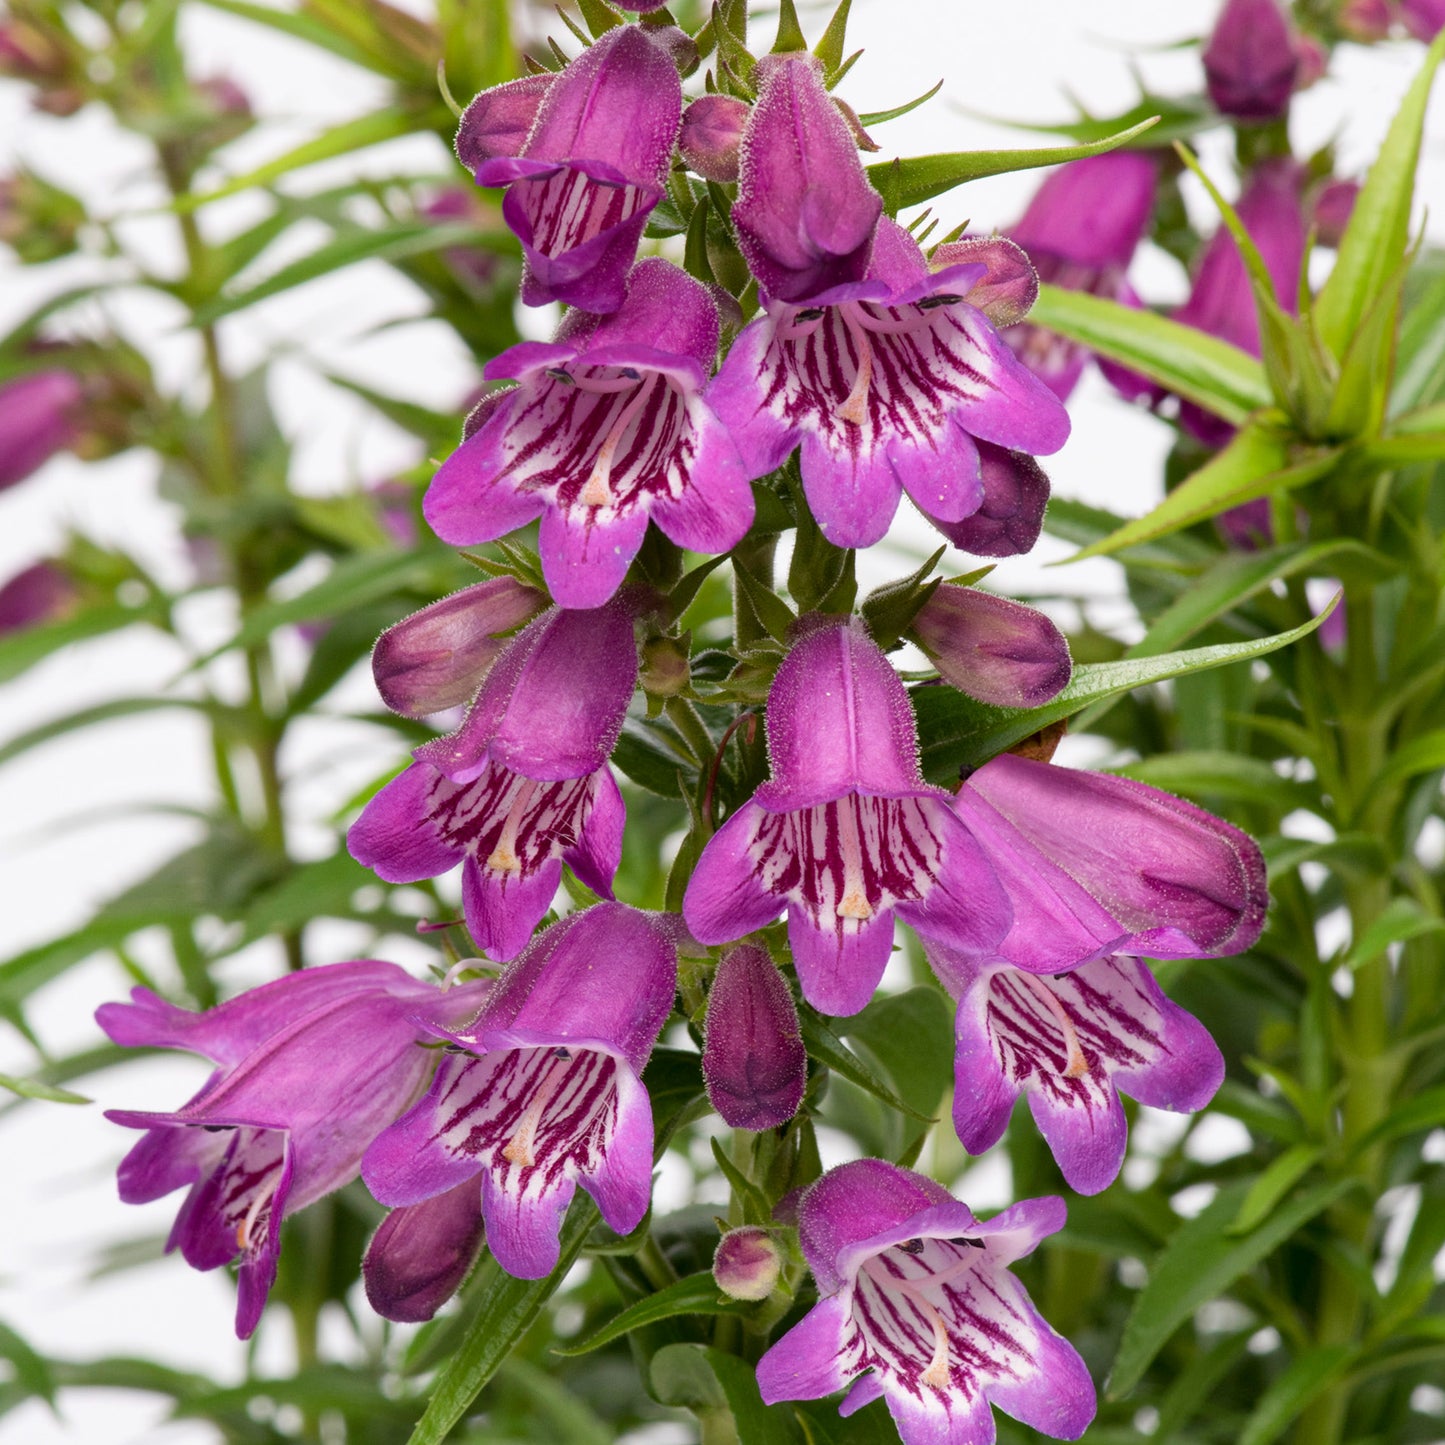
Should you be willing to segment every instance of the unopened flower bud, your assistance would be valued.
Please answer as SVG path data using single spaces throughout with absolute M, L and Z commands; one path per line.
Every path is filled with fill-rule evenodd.
M 1335 247 L 1339 245 L 1351 216 L 1360 191 L 1360 182 L 1348 179 L 1336 179 L 1329 182 L 1320 190 L 1313 202 L 1311 216 L 1319 243 L 1326 246 Z
M 1023 708 L 1039 706 L 1056 696 L 1070 680 L 1071 664 L 1067 642 L 1056 626 L 1042 613 L 1018 603 L 969 587 L 945 583 L 939 587 L 913 620 L 910 634 L 934 663 L 943 679 L 971 697 L 996 706 Z
M 505 636 L 541 611 L 546 604 L 545 595 L 507 575 L 488 580 L 449 595 L 387 629 L 377 643 L 372 656 L 373 676 L 386 706 L 406 716 L 423 717 L 470 701 L 507 644 Z
M 1010 326 L 1022 320 L 1037 299 L 1039 280 L 1037 273 L 1022 247 L 1004 236 L 966 238 L 939 246 L 930 256 L 930 267 L 935 270 L 959 264 L 983 264 L 987 269 L 985 274 L 968 292 L 965 299 L 999 328 Z
M 1295 86 L 1300 60 L 1291 24 L 1276 0 L 1227 0 L 1202 56 L 1209 96 L 1220 113 L 1242 121 L 1274 120 L 1284 114 Z
M 1050 491 L 1049 479 L 1032 456 L 978 441 L 983 498 L 980 508 L 963 521 L 949 523 L 930 517 L 930 522 L 955 546 L 974 555 L 994 558 L 1021 555 L 1029 551 L 1038 540 Z
M 760 1131 L 782 1125 L 796 1114 L 806 1086 L 807 1062 L 796 1007 L 787 984 L 767 953 L 753 945 L 742 945 L 725 955 L 718 967 L 708 998 L 702 1066 L 709 1101 L 730 1127 Z
M 363 1280 L 369 1304 L 383 1318 L 412 1324 L 429 1320 L 457 1290 L 475 1262 L 484 1241 L 480 1191 L 473 1177 L 423 1202 L 390 1211 L 369 1243 L 363 1262 Z
M 40 264 L 68 254 L 75 250 L 77 232 L 85 220 L 84 206 L 75 196 L 47 182 L 32 172 L 22 170 L 12 176 L 0 177 L 0 241 L 10 246 L 23 264 Z
M 695 40 L 677 25 L 648 25 L 648 36 L 667 53 L 672 60 L 680 76 L 687 77 L 694 73 L 699 66 L 701 58 Z
M 656 697 L 672 697 L 685 693 L 690 683 L 690 650 L 688 638 L 657 636 L 649 639 L 642 647 L 640 681 L 645 692 Z
M 1408 31 L 1417 39 L 1427 43 L 1431 42 L 1440 31 L 1445 28 L 1445 0 L 1401 0 L 1401 17 Z
M 542 102 L 556 77 L 550 73 L 525 76 L 482 91 L 468 105 L 461 118 L 456 138 L 456 153 L 464 166 L 473 171 L 489 159 L 517 157 L 523 147 Z
M 748 104 L 738 98 L 711 93 L 698 98 L 684 109 L 678 144 L 679 151 L 688 168 L 706 179 L 724 183 L 737 180 L 738 175 L 739 151 L 743 129 L 750 113 Z
M 79 599 L 79 592 L 72 577 L 53 561 L 44 560 L 27 567 L 0 586 L 0 637 L 62 618 L 73 610 Z
M 0 490 L 27 478 L 55 453 L 72 444 L 77 435 L 75 414 L 84 394 L 80 380 L 68 370 L 49 369 L 38 371 L 0 385 Z
M 1336 18 L 1344 34 L 1361 43 L 1371 43 L 1385 39 L 1388 35 L 1392 24 L 1392 0 L 1346 0 L 1340 7 Z
M 753 1227 L 730 1230 L 719 1242 L 713 1261 L 713 1275 L 718 1288 L 730 1298 L 747 1301 L 760 1301 L 767 1298 L 777 1283 L 781 1271 L 782 1250 L 765 1229 Z

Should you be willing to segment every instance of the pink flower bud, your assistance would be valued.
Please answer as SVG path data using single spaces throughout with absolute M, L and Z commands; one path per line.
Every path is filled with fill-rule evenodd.
M 939 246 L 930 256 L 930 267 L 935 270 L 962 264 L 983 264 L 988 270 L 964 298 L 998 327 L 1010 326 L 1022 320 L 1037 299 L 1039 278 L 1025 251 L 1015 242 L 1000 236 L 966 238 Z
M 1429 43 L 1445 26 L 1445 0 L 1401 0 L 1402 19 L 1407 29 L 1416 39 Z
M 1327 183 L 1314 198 L 1311 210 L 1312 219 L 1320 244 L 1332 247 L 1338 247 L 1347 226 L 1360 191 L 1360 182 L 1349 179 L 1336 179 Z
M 34 626 L 57 620 L 71 611 L 78 600 L 78 589 L 70 575 L 53 561 L 40 561 L 24 569 L 0 586 L 0 637 Z
M 714 1256 L 713 1275 L 718 1288 L 730 1298 L 747 1301 L 759 1301 L 767 1298 L 776 1284 L 781 1271 L 782 1251 L 766 1230 L 754 1227 L 730 1230 L 720 1241 Z
M 524 145 L 541 104 L 555 78 L 552 74 L 527 76 L 493 87 L 478 94 L 462 114 L 456 138 L 456 151 L 463 165 L 473 171 L 484 162 L 493 158 L 517 156 Z
M 1249 121 L 1272 120 L 1285 114 L 1296 83 L 1300 61 L 1290 21 L 1276 0 L 1227 0 L 1202 57 L 1209 94 L 1217 109 L 1226 116 Z
M 78 436 L 73 414 L 82 400 L 82 385 L 75 375 L 65 370 L 48 368 L 0 385 L 0 491 L 26 478 L 57 452 L 71 444 Z
M 707 179 L 724 183 L 738 180 L 739 150 L 743 129 L 750 113 L 748 103 L 733 97 L 713 93 L 699 98 L 685 108 L 678 144 L 679 151 L 688 168 Z
M 731 1127 L 761 1131 L 785 1123 L 796 1114 L 805 1090 L 807 1062 L 796 1009 L 786 982 L 767 954 L 757 946 L 745 945 L 728 952 L 719 965 L 709 994 L 702 1065 L 709 1101 Z

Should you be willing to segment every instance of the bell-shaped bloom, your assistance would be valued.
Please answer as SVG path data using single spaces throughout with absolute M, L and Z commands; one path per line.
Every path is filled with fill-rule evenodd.
M 1026 554 L 1038 541 L 1050 492 L 1049 479 L 1033 457 L 979 441 L 978 445 L 982 501 L 977 511 L 959 522 L 946 522 L 927 514 L 928 520 L 953 545 L 974 555 L 997 558 Z
M 416 882 L 463 866 L 463 901 L 469 929 L 479 947 L 500 961 L 520 953 L 555 894 L 564 860 L 592 890 L 608 897 L 620 858 L 625 806 L 607 764 L 638 674 L 631 610 L 616 600 L 605 608 L 578 612 L 547 611 L 519 634 L 496 661 L 460 730 L 416 749 L 417 762 L 375 795 L 347 834 L 352 856 L 390 883 Z
M 558 76 L 547 73 L 523 76 L 480 92 L 461 115 L 455 141 L 456 154 L 463 165 L 475 174 L 486 161 L 500 158 L 514 158 L 521 154 L 543 101 Z
M 42 560 L 20 571 L 0 586 L 0 636 L 63 618 L 75 609 L 80 599 L 79 589 L 70 574 L 54 561 Z
M 986 271 L 982 262 L 930 272 L 917 243 L 892 220 L 880 220 L 866 279 L 817 293 L 802 303 L 775 301 L 735 341 L 709 394 L 714 408 L 735 437 L 750 476 L 776 469 L 800 443 L 802 480 L 810 507 L 827 539 L 841 547 L 867 547 L 884 536 L 904 490 L 927 515 L 949 524 L 975 514 L 984 499 L 977 439 L 1035 454 L 1056 452 L 1068 436 L 1068 416 L 1059 401 L 1018 362 L 984 315 L 963 298 Z
M 1042 280 L 1063 288 L 1082 291 L 1131 304 L 1138 304 L 1124 274 L 1149 224 L 1158 179 L 1155 161 L 1138 151 L 1115 151 L 1066 164 L 1053 171 L 1036 192 L 1023 216 L 1007 233 L 1026 252 Z M 1029 368 L 1061 398 L 1069 398 L 1091 356 L 1085 347 L 1027 323 L 1006 332 L 1006 339 Z M 1126 380 L 1117 371 L 1108 373 L 1111 380 Z
M 69 371 L 54 368 L 38 371 L 0 385 L 0 491 L 28 477 L 55 454 L 72 443 L 77 436 L 76 413 L 84 397 L 80 380 Z
M 504 1270 L 520 1278 L 546 1277 L 558 1264 L 560 1224 L 580 1180 L 610 1227 L 624 1235 L 644 1217 L 650 1199 L 653 1135 L 651 1105 L 639 1076 L 671 1008 L 676 986 L 676 948 L 648 916 L 619 904 L 605 903 L 555 923 L 503 972 L 478 1019 L 447 1036 L 465 1052 L 447 1055 L 427 1096 L 372 1144 L 363 1164 L 363 1177 L 378 1199 L 390 1205 L 414 1206 L 479 1176 L 488 1247 Z
M 470 1180 L 420 1203 L 390 1211 L 369 1243 L 361 1269 L 368 1303 L 380 1316 L 397 1322 L 417 1323 L 429 1320 L 460 1286 L 475 1263 L 485 1240 L 478 1190 Z
M 1261 164 L 1251 175 L 1235 207 L 1240 220 L 1259 251 L 1282 309 L 1295 312 L 1307 232 L 1301 197 L 1302 168 L 1291 159 L 1278 159 Z M 1255 355 L 1261 354 L 1258 318 L 1243 260 L 1229 230 L 1221 225 L 1206 246 L 1186 302 L 1175 311 L 1173 319 L 1222 339 Z M 1185 402 L 1180 409 L 1180 423 L 1206 446 L 1224 446 L 1234 428 L 1194 404 Z
M 1004 753 L 970 775 L 954 802 L 1013 901 L 1013 927 L 991 958 L 1034 973 L 1054 973 L 1119 951 L 1161 958 L 1213 957 L 1244 951 L 1259 938 L 1268 901 L 1264 863 L 1258 845 L 1241 830 L 1174 796 L 1133 780 L 1075 770 Z
M 1400 0 L 1401 17 L 1406 28 L 1413 37 L 1426 43 L 1431 42 L 1445 27 L 1445 0 Z
M 945 583 L 939 586 L 911 623 L 910 634 L 934 664 L 943 680 L 967 695 L 996 706 L 1020 708 L 1038 707 L 1056 696 L 1070 680 L 1071 662 L 1067 641 L 1052 621 L 1039 611 L 971 587 Z
M 1300 56 L 1292 25 L 1277 0 L 1226 0 L 1202 55 L 1208 92 L 1218 112 L 1238 120 L 1259 121 L 1275 120 L 1286 113 L 1300 72 Z
M 732 1299 L 757 1301 L 767 1298 L 778 1281 L 783 1260 L 783 1252 L 768 1230 L 756 1227 L 746 1227 L 728 1231 L 720 1241 L 714 1255 L 712 1273 L 719 1290 Z
M 489 362 L 484 375 L 518 380 L 435 476 L 423 505 L 428 522 L 442 539 L 462 546 L 495 539 L 541 516 L 540 545 L 544 576 L 555 601 L 567 608 L 597 607 L 613 595 L 642 544 L 649 517 L 679 546 L 706 553 L 728 552 L 753 521 L 753 497 L 738 449 L 702 394 L 720 335 L 717 307 L 704 285 L 663 259 L 651 257 L 632 270 L 625 303 L 607 318 L 570 315 L 553 343 L 522 343 Z
M 1204 1026 L 1165 996 L 1146 963 L 1134 958 L 1110 956 L 1090 961 L 1074 971 L 1048 976 L 952 956 L 947 949 L 930 948 L 927 953 L 935 971 L 956 1000 L 954 1124 L 960 1140 L 972 1155 L 982 1154 L 1002 1137 L 1019 1094 L 1027 1093 L 1030 1109 L 1069 1186 L 1081 1194 L 1098 1194 L 1116 1179 L 1125 1157 L 1128 1130 L 1119 1092 L 1157 1108 L 1189 1113 L 1206 1107 L 1224 1078 L 1224 1058 Z
M 521 296 L 527 306 L 559 301 L 599 314 L 614 310 L 624 301 L 626 277 L 650 213 L 661 198 L 682 111 L 681 83 L 670 53 L 640 26 L 626 25 L 611 29 L 562 70 L 547 89 L 519 154 L 484 158 L 473 172 L 482 186 L 508 186 L 502 216 L 521 242 L 525 263 Z M 501 137 L 486 142 L 494 147 L 506 144 L 505 126 Z M 512 95 L 507 107 L 521 103 Z
M 677 149 L 688 168 L 704 178 L 722 183 L 738 180 L 742 134 L 752 108 L 739 98 L 717 94 L 706 94 L 691 102 L 684 111 Z
M 755 69 L 758 97 L 742 133 L 737 197 L 730 215 L 741 253 L 770 302 L 804 302 L 834 288 L 864 279 L 883 202 L 869 182 L 858 155 L 857 143 L 839 108 L 824 86 L 820 62 L 802 52 L 765 57 Z
M 883 1396 L 905 1445 L 990 1445 L 996 1436 L 990 1405 L 1053 1438 L 1078 1439 L 1094 1416 L 1096 1401 L 1092 1379 L 1077 1352 L 1047 1324 L 1008 1267 L 1065 1224 L 1065 1205 L 1057 1196 L 1023 1201 L 982 1222 L 934 1180 L 882 1161 L 865 1158 L 831 1170 L 804 1193 L 799 1210 L 801 1245 L 821 1297 L 819 1304 L 765 1354 L 756 1371 L 763 1402 L 817 1399 L 841 1390 L 863 1372 L 839 1407 L 841 1415 L 851 1414 Z
M 778 1127 L 794 1117 L 801 1103 L 807 1080 L 807 1058 L 796 1007 L 786 981 L 764 949 L 745 944 L 728 952 L 719 964 L 708 996 L 702 1069 L 709 1101 L 729 1126 L 757 1131 Z
M 386 629 L 371 653 L 373 676 L 382 699 L 391 710 L 417 719 L 470 702 L 507 644 L 506 637 L 546 607 L 545 595 L 509 576 L 499 576 L 452 593 Z
M 237 1332 L 244 1339 L 254 1331 L 276 1272 L 282 1219 L 356 1178 L 365 1148 L 417 1098 L 437 1058 L 436 1050 L 421 1047 L 431 1031 L 472 1017 L 491 988 L 490 981 L 446 990 L 415 980 L 390 962 L 357 961 L 304 970 L 248 992 L 201 1014 L 182 1009 L 139 987 L 130 1003 L 107 1003 L 96 1012 L 99 1024 L 116 1043 L 129 1047 L 176 1048 L 202 1054 L 218 1067 L 197 1095 L 173 1113 L 109 1111 L 106 1118 L 146 1132 L 119 1167 L 120 1194 L 125 1203 L 147 1203 L 188 1185 L 189 1191 L 168 1241 L 193 1267 L 207 1271 L 240 1259 Z
M 855 1014 L 869 1002 L 892 952 L 894 911 L 914 927 L 970 951 L 995 949 L 1010 924 L 1009 906 L 978 844 L 950 807 L 948 794 L 921 780 L 913 715 L 902 682 L 857 619 L 821 618 L 796 644 L 776 674 L 765 712 L 772 778 L 729 818 L 703 849 L 684 897 L 683 917 L 701 943 L 724 944 L 768 925 L 786 908 L 790 943 L 803 995 L 816 1008 L 833 1015 Z

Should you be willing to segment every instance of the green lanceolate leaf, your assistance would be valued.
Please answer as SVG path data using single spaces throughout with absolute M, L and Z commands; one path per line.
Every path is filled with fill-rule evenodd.
M 1377 957 L 1393 944 L 1445 930 L 1445 920 L 1426 912 L 1415 900 L 1403 896 L 1392 900 L 1352 945 L 1339 964 L 1351 973 Z
M 463 1339 L 440 1370 L 427 1405 L 410 1438 L 409 1445 L 440 1445 L 511 1352 L 515 1344 L 534 1321 L 576 1260 L 586 1236 L 599 1217 L 591 1198 L 578 1194 L 562 1226 L 560 1260 L 551 1275 L 542 1280 L 520 1280 L 505 1273 L 490 1256 L 479 1268 L 480 1284 L 468 1290 L 467 1299 L 471 1320 Z
M 1059 164 L 1117 149 L 1136 139 L 1155 123 L 1151 119 L 1099 141 L 1072 146 L 1009 150 L 948 153 L 877 163 L 867 168 L 873 183 L 882 191 L 895 167 L 898 204 L 903 207 L 921 204 L 966 182 L 994 175 Z
M 1251 1184 L 1241 1180 L 1223 1189 L 1199 1216 L 1183 1223 L 1151 1267 L 1149 1278 L 1130 1313 L 1107 1386 L 1108 1398 L 1117 1399 L 1129 1394 L 1176 1329 L 1204 1303 L 1225 1294 L 1237 1279 L 1358 1182 L 1348 1179 L 1319 1184 L 1281 1205 L 1260 1227 L 1240 1238 L 1226 1233 L 1239 1212 Z
M 7 1074 L 0 1074 L 0 1087 L 22 1098 L 69 1104 L 84 1104 L 92 1102 L 89 1098 L 38 1080 L 13 1077 Z
M 210 701 L 180 698 L 152 697 L 136 697 L 118 699 L 81 710 L 52 720 L 9 739 L 0 748 L 0 766 L 37 747 L 72 732 L 78 731 L 112 720 L 145 712 L 166 709 L 192 709 L 207 712 L 218 718 L 231 711 L 223 705 Z
M 915 1110 L 870 1067 L 846 1046 L 825 1020 L 806 1007 L 800 1013 L 801 1031 L 810 1057 L 825 1065 L 890 1107 L 921 1123 L 933 1123 L 932 1118 Z
M 744 1314 L 750 1307 L 747 1302 L 729 1299 L 721 1294 L 710 1270 L 702 1271 L 678 1280 L 630 1306 L 584 1340 L 574 1345 L 554 1348 L 554 1352 L 567 1357 L 586 1354 L 642 1326 L 682 1315 Z
M 1354 1346 L 1331 1345 L 1313 1348 L 1296 1357 L 1285 1371 L 1262 1396 L 1238 1437 L 1238 1445 L 1271 1445 L 1313 1400 L 1352 1366 L 1358 1352 Z
M 1301 1142 L 1292 1146 L 1276 1158 L 1252 1183 L 1234 1220 L 1224 1232 L 1231 1237 L 1246 1235 L 1262 1223 L 1279 1203 L 1300 1181 L 1323 1155 L 1323 1146 Z
M 1185 325 L 1105 299 L 1043 283 L 1029 320 L 1136 370 L 1237 427 L 1255 411 L 1272 405 L 1273 398 L 1261 363 L 1245 351 Z
M 902 116 L 921 106 L 937 94 L 945 82 L 941 79 L 935 85 L 914 99 L 894 108 L 859 114 L 859 122 L 865 126 L 877 125 Z
M 1445 51 L 1444 31 L 1435 40 L 1392 123 L 1381 150 L 1354 205 L 1333 269 L 1321 290 L 1313 310 L 1316 327 L 1323 342 L 1338 357 L 1343 357 L 1365 316 L 1404 257 L 1408 240 L 1412 200 L 1424 118 L 1435 71 Z
M 1377 1125 L 1357 1142 L 1356 1151 L 1362 1151 L 1379 1142 L 1435 1128 L 1445 1124 L 1445 1084 L 1424 1091 L 1397 1106 Z
M 1172 491 L 1152 512 L 1075 554 L 1069 561 L 1102 555 L 1179 530 L 1254 499 L 1290 490 L 1320 479 L 1336 466 L 1340 453 L 1336 448 L 1293 448 L 1282 434 L 1253 422 L 1239 430 L 1224 449 Z
M 1390 756 L 1371 786 L 1371 790 L 1424 773 L 1445 768 L 1445 729 L 1437 729 L 1407 742 L 1392 750 Z
M 735 1439 L 748 1445 L 802 1445 L 805 1439 L 790 1409 L 765 1407 L 758 1391 L 754 1366 L 738 1356 L 699 1344 L 679 1343 L 661 1348 L 651 1362 L 651 1382 L 657 1398 L 666 1404 L 692 1409 L 702 1421 L 712 1417 L 731 1417 L 721 1428 L 732 1427 L 729 1434 L 704 1432 L 704 1439 Z
M 1271 637 L 1244 642 L 1214 645 L 1149 657 L 1075 666 L 1069 685 L 1050 703 L 1036 709 L 1012 710 L 981 704 L 946 686 L 930 685 L 912 689 L 911 696 L 919 726 L 922 768 L 929 781 L 940 783 L 956 780 L 960 769 L 973 769 L 1047 726 L 1135 688 L 1219 666 L 1263 656 L 1304 637 L 1317 628 L 1333 609 L 1333 605 L 1300 627 Z

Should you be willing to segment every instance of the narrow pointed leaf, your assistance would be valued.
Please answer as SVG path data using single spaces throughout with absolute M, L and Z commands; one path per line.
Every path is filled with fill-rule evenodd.
M 1391 901 L 1377 918 L 1366 928 L 1339 965 L 1352 973 L 1381 954 L 1392 945 L 1432 933 L 1445 932 L 1445 920 L 1427 913 L 1414 899 L 1400 897 Z
M 841 0 L 814 50 L 814 54 L 822 64 L 830 85 L 844 58 L 846 43 L 846 29 L 853 0 Z
M 1297 1356 L 1279 1378 L 1274 1381 L 1255 1407 L 1238 1438 L 1238 1445 L 1270 1445 L 1296 1420 L 1307 1405 L 1351 1367 L 1357 1355 L 1356 1347 L 1343 1345 L 1318 1346 Z
M 779 53 L 805 51 L 808 45 L 796 12 L 795 0 L 780 0 L 777 32 L 771 53 Z
M 822 1063 L 893 1109 L 923 1123 L 933 1123 L 932 1118 L 913 1109 L 872 1069 L 847 1047 L 827 1023 L 810 1009 L 802 1009 L 800 1016 L 802 1034 L 810 1057 Z
M 1324 1152 L 1323 1146 L 1301 1142 L 1292 1146 L 1272 1161 L 1262 1174 L 1255 1179 L 1241 1205 L 1239 1212 L 1225 1232 L 1232 1237 L 1247 1234 L 1265 1220 L 1272 1211 L 1321 1158 Z
M 945 81 L 941 79 L 934 86 L 914 99 L 897 107 L 881 111 L 863 113 L 859 114 L 859 122 L 865 126 L 876 125 L 902 116 L 923 105 L 940 91 Z
M 1445 35 L 1443 31 L 1429 48 L 1421 68 L 1393 120 L 1379 154 L 1357 198 L 1332 271 L 1315 302 L 1314 315 L 1319 336 L 1335 355 L 1343 357 L 1365 314 L 1405 255 L 1424 118 L 1436 69 L 1445 53 Z
M 1232 425 L 1240 425 L 1254 412 L 1274 402 L 1261 363 L 1241 349 L 1188 326 L 1102 298 L 1044 283 L 1028 319 L 1133 369 L 1177 394 L 1202 406 Z
M 1370 790 L 1423 773 L 1445 768 L 1445 729 L 1438 729 L 1409 741 L 1392 750 L 1390 757 L 1376 778 Z
M 712 1315 L 745 1313 L 751 1306 L 746 1302 L 732 1300 L 721 1295 L 710 1271 L 703 1271 L 685 1277 L 638 1301 L 580 1342 L 564 1347 L 554 1347 L 554 1353 L 567 1357 L 583 1355 L 601 1347 L 637 1328 L 681 1315 Z
M 86 1104 L 93 1101 L 89 1098 L 35 1079 L 19 1078 L 6 1074 L 0 1074 L 0 1087 L 22 1098 L 69 1104 Z
M 1099 141 L 1081 145 L 1012 150 L 961 152 L 906 158 L 896 162 L 877 163 L 868 168 L 870 179 L 881 190 L 889 171 L 895 164 L 899 167 L 898 180 L 899 205 L 904 207 L 920 204 L 969 181 L 988 176 L 1059 164 L 1117 149 L 1135 139 L 1155 123 L 1151 119 Z

